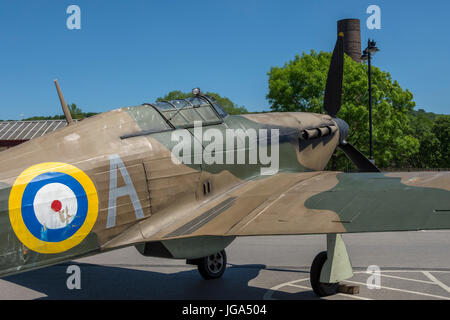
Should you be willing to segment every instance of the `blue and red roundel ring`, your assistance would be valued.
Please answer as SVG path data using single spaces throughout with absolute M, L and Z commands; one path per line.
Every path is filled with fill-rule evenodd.
M 64 252 L 78 245 L 91 231 L 97 219 L 98 213 L 98 194 L 92 181 L 83 171 L 69 164 L 53 162 L 51 163 L 42 163 L 28 168 L 19 175 L 12 188 L 9 199 L 9 215 L 12 227 L 19 240 L 28 248 L 37 252 L 51 254 Z

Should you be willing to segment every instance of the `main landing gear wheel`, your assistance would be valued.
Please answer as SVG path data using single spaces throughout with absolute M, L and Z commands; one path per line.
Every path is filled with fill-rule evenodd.
M 227 262 L 227 257 L 224 249 L 218 253 L 201 258 L 198 261 L 198 270 L 202 277 L 207 280 L 216 279 L 221 277 L 225 271 Z
M 332 295 L 336 294 L 340 283 L 324 283 L 320 282 L 320 277 L 323 265 L 324 265 L 327 259 L 327 252 L 323 251 L 317 255 L 313 261 L 310 272 L 310 280 L 313 290 L 319 297 L 323 297 Z

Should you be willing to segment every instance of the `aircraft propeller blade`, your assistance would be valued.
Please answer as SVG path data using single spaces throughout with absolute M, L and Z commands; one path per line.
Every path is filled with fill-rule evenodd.
M 333 52 L 327 78 L 324 100 L 324 108 L 328 114 L 334 118 L 337 114 L 341 108 L 342 86 L 343 77 L 344 55 L 344 50 L 343 39 L 344 35 L 341 31 L 338 36 Z
M 347 142 L 346 144 L 342 144 L 342 143 L 338 145 L 341 149 L 346 155 L 355 165 L 359 170 L 361 172 L 382 172 L 368 159 L 357 149 L 354 146 Z
M 381 172 L 378 168 L 358 150 L 352 145 L 345 140 L 349 129 L 347 124 L 343 120 L 336 118 L 341 106 L 343 76 L 344 58 L 344 48 L 343 39 L 344 35 L 341 31 L 338 36 L 333 52 L 328 73 L 324 99 L 324 108 L 328 114 L 336 120 L 338 124 L 341 137 L 339 146 L 350 160 L 353 162 L 360 172 Z

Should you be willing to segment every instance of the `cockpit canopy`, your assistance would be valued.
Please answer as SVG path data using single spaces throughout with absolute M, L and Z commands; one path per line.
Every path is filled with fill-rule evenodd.
M 227 114 L 217 102 L 211 96 L 199 96 L 201 95 L 183 99 L 168 101 L 158 102 L 150 105 L 156 108 L 167 121 L 175 128 L 181 128 L 192 127 L 195 121 L 202 122 L 202 125 L 221 123 L 223 118 L 227 116 Z
M 124 136 L 120 138 L 126 138 L 158 132 L 186 128 L 193 128 L 195 122 L 201 122 L 202 127 L 222 123 L 224 118 L 228 115 L 213 97 L 205 95 L 197 95 L 184 99 L 157 102 L 152 104 L 146 103 L 140 106 L 136 107 L 125 108 L 133 119 L 138 123 L 142 131 Z

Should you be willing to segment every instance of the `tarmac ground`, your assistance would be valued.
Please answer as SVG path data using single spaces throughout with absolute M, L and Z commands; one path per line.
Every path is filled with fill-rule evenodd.
M 221 279 L 207 281 L 202 279 L 195 266 L 185 264 L 185 260 L 175 260 L 145 257 L 141 256 L 134 247 L 126 248 L 0 279 L 0 299 L 166 299 L 189 300 L 193 299 L 260 300 L 270 299 L 285 300 L 318 299 L 312 291 L 309 279 L 309 269 L 315 255 L 326 248 L 326 237 L 322 235 L 306 236 L 239 237 L 227 249 L 228 267 Z M 358 295 L 338 294 L 325 299 L 368 300 L 376 299 L 415 300 L 450 300 L 450 231 L 421 231 L 417 232 L 349 234 L 343 236 L 354 268 L 354 276 L 343 283 L 361 287 Z M 71 274 L 66 272 L 71 265 L 79 265 L 81 274 L 80 289 L 68 289 L 67 283 Z M 367 284 L 375 284 L 373 274 L 367 272 L 368 266 L 378 266 L 380 271 L 379 288 L 370 288 Z

